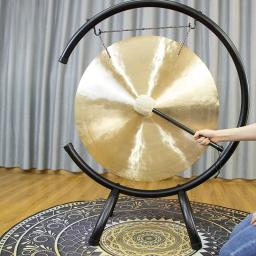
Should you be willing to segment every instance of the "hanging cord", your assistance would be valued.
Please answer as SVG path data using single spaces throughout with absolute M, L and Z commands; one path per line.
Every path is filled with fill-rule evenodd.
M 179 56 L 183 48 L 187 41 L 188 37 L 189 34 L 191 30 L 196 28 L 196 19 L 194 22 L 194 27 L 193 25 L 192 27 L 190 22 L 188 26 L 184 26 L 188 28 L 187 32 L 186 33 L 183 41 L 179 50 L 178 55 Z
M 170 26 L 150 27 L 138 28 L 132 29 L 128 29 L 112 30 L 107 30 L 101 31 L 101 34 L 106 33 L 124 32 L 140 31 L 149 30 L 156 30 L 167 29 L 171 29 L 188 28 L 195 29 L 196 24 L 194 24 L 193 28 L 190 23 L 188 24 L 190 25 L 183 26 L 185 25 L 181 26 L 182 25 L 178 26 Z M 98 35 L 97 32 L 96 35 Z
M 110 59 L 111 57 L 111 56 L 105 44 L 101 35 L 103 33 L 105 32 L 103 32 L 99 29 L 97 33 L 95 26 L 93 29 L 94 29 L 94 34 L 99 37 L 101 42 L 109 57 Z
M 93 30 L 94 28 L 94 34 L 99 37 L 101 42 L 109 57 L 110 59 L 111 57 L 111 56 L 107 48 L 101 35 L 105 33 L 112 33 L 138 31 L 152 30 L 171 29 L 188 28 L 188 29 L 185 36 L 178 53 L 178 57 L 179 56 L 184 46 L 187 41 L 189 33 L 191 30 L 196 29 L 196 20 L 194 20 L 194 24 L 193 27 L 189 21 L 189 23 L 188 25 L 178 26 L 169 26 L 161 27 L 163 26 L 157 27 L 149 27 L 130 29 L 111 30 L 104 30 L 98 29 L 98 32 L 94 26 Z

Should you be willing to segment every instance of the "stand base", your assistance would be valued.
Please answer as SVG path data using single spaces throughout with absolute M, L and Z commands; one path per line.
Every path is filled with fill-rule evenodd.
M 141 191 L 137 189 L 132 189 L 122 186 L 119 184 L 113 183 L 96 174 L 94 170 L 87 164 L 83 160 L 74 148 L 71 142 L 64 147 L 66 151 L 72 159 L 77 165 L 83 171 L 90 177 L 102 185 L 112 190 L 111 191 L 108 198 L 98 219 L 89 241 L 89 245 L 95 246 L 99 244 L 100 239 L 105 227 L 109 217 L 112 216 L 116 203 L 118 199 L 119 193 L 121 193 L 132 196 L 140 197 L 140 196 L 149 198 L 167 196 L 171 195 L 178 194 L 178 196 L 182 212 L 187 230 L 190 240 L 191 245 L 194 250 L 198 250 L 203 247 L 195 225 L 193 217 L 192 209 L 188 198 L 186 194 L 186 190 L 181 187 L 183 186 L 178 186 L 173 189 L 168 189 L 164 191 L 160 191 L 155 190 L 149 191 L 145 190 Z
M 89 240 L 89 245 L 95 246 L 99 245 L 99 243 L 100 239 L 108 220 L 108 218 L 112 216 L 115 206 L 117 202 L 120 191 L 116 189 L 112 189 L 107 200 L 99 217 L 96 224 L 91 236 Z M 194 250 L 198 250 L 202 248 L 202 245 L 201 240 L 196 229 L 196 228 L 193 217 L 192 209 L 187 195 L 185 191 L 181 191 L 178 193 L 178 197 L 185 223 L 190 240 L 191 246 Z

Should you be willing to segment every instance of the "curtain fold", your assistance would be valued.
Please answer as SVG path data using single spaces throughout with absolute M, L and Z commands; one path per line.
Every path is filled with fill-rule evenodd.
M 125 1 L 117 0 L 54 0 L 28 0 L 24 1 L 8 0 L 0 0 L 0 157 L 0 167 L 19 167 L 23 169 L 62 169 L 79 172 L 78 168 L 69 158 L 62 147 L 71 141 L 88 163 L 99 172 L 103 172 L 103 168 L 97 165 L 82 146 L 74 124 L 74 99 L 76 88 L 83 73 L 87 66 L 98 53 L 103 50 L 99 39 L 91 31 L 84 37 L 72 54 L 67 65 L 59 64 L 58 59 L 62 51 L 71 37 L 86 20 L 101 11 L 113 5 Z M 252 0 L 243 1 L 237 0 L 184 0 L 175 2 L 184 3 L 202 12 L 216 22 L 228 35 L 237 47 L 243 61 L 250 87 L 250 113 L 248 123 L 256 122 L 256 113 L 254 99 L 256 95 L 256 62 L 254 56 L 256 56 L 256 18 L 254 14 L 256 10 L 256 2 Z M 227 51 L 216 37 L 206 28 L 199 23 L 196 29 L 190 32 L 186 45 L 197 53 L 209 68 L 216 82 L 220 98 L 220 105 L 219 128 L 226 128 L 233 127 L 237 124 L 240 105 L 240 91 L 238 77 L 233 63 Z M 169 10 L 153 8 L 142 8 L 119 13 L 104 21 L 97 27 L 105 30 L 127 28 L 179 25 L 186 25 L 193 20 L 185 15 Z M 221 177 L 228 178 L 256 178 L 255 165 L 256 142 L 242 142 L 221 173 Z M 187 177 L 200 174 L 216 160 L 219 155 L 213 150 L 209 149 L 205 155 L 193 166 L 182 174 Z M 120 33 L 104 34 L 104 42 L 108 45 L 128 37 L 144 34 L 152 34 L 152 30 Z M 183 41 L 186 33 L 184 29 L 154 30 L 154 34 L 168 37 L 178 41 Z

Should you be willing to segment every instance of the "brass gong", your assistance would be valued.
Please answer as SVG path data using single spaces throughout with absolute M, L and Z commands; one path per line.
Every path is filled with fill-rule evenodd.
M 207 67 L 194 52 L 175 41 L 159 36 L 139 36 L 120 41 L 108 47 L 111 59 L 105 50 L 91 62 L 85 71 L 78 86 L 75 101 L 75 113 L 76 125 L 82 142 L 90 155 L 102 166 L 112 173 L 125 178 L 138 181 L 156 181 L 166 179 L 190 167 L 201 155 L 206 148 L 197 144 L 191 135 L 153 113 L 151 108 L 155 107 L 193 130 L 208 128 L 217 129 L 219 104 L 218 95 L 215 83 Z

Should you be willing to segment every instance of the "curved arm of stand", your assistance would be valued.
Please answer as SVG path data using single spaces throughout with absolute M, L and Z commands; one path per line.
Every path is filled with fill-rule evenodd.
M 177 195 L 180 190 L 184 190 L 184 191 L 192 188 L 203 182 L 202 180 L 196 181 L 198 182 L 192 181 L 188 183 L 171 188 L 154 190 L 145 190 L 132 188 L 123 186 L 119 184 L 113 182 L 105 178 L 94 171 L 81 157 L 75 149 L 72 144 L 73 143 L 68 143 L 64 148 L 71 158 L 84 173 L 97 182 L 103 186 L 111 190 L 115 188 L 116 189 L 117 189 L 124 194 L 132 196 L 143 197 L 147 197 L 152 198 L 168 196 L 173 195 Z M 202 178 L 207 179 L 206 177 L 202 177 Z
M 190 240 L 191 244 L 191 246 L 194 250 L 198 250 L 202 248 L 202 245 L 201 240 L 196 229 L 195 223 L 194 222 L 192 210 L 189 200 L 185 191 L 179 191 L 178 196 L 179 201 L 183 216 Z
M 98 174 L 84 161 L 75 149 L 71 142 L 64 147 L 64 148 L 71 158 L 84 173 L 103 186 L 111 190 L 116 189 L 117 189 L 124 194 L 133 196 L 144 197 L 149 197 L 153 198 L 156 197 L 173 195 L 177 194 L 179 190 L 183 188 L 183 186 L 179 186 L 174 188 L 169 189 L 155 190 L 143 190 L 132 188 L 126 187 L 116 183 L 110 181 Z
M 146 7 L 153 7 L 164 8 L 174 10 L 185 13 L 185 14 L 193 16 L 196 20 L 198 16 L 204 16 L 204 15 L 192 8 L 182 4 L 170 1 L 142 0 L 137 1 L 128 1 L 114 5 L 107 9 L 101 12 L 89 19 L 87 21 L 84 25 L 80 27 L 76 33 L 71 38 L 59 59 L 59 62 L 66 64 L 70 56 L 74 49 L 82 38 L 92 29 L 99 23 L 104 20 L 116 14 L 127 10 Z
M 114 188 L 115 188 L 115 184 L 113 182 L 113 185 L 106 182 L 106 179 L 105 179 L 99 175 L 97 175 L 93 169 L 85 162 L 77 152 L 74 147 L 72 143 L 70 143 L 65 146 L 64 147 L 65 151 L 67 152 L 70 157 L 82 171 L 95 181 L 111 190 Z
M 213 174 L 219 171 L 221 165 L 220 158 L 216 161 L 218 162 L 212 166 L 208 171 L 203 173 L 196 178 L 184 184 L 171 188 L 152 190 L 145 190 L 127 187 L 120 184 L 115 183 L 105 178 L 97 173 L 85 162 L 74 148 L 71 142 L 64 147 L 64 148 L 71 158 L 84 173 L 103 186 L 111 190 L 115 188 L 124 194 L 132 196 L 153 198 L 169 196 L 178 194 L 179 191 L 185 191 L 193 188 L 197 186 L 213 175 L 209 174 L 210 170 Z
M 119 194 L 119 190 L 117 189 L 113 189 L 109 195 L 109 196 L 99 217 L 96 224 L 88 243 L 92 246 L 97 246 L 99 243 L 100 239 L 105 227 L 109 217 L 111 216 L 115 207 L 116 203 L 118 199 Z
M 84 25 L 80 27 L 76 33 L 71 38 L 59 59 L 59 62 L 66 64 L 68 61 L 69 57 L 81 39 L 92 29 L 99 23 L 104 20 L 116 14 L 127 10 L 146 7 L 150 7 L 163 8 L 172 10 L 180 12 L 189 16 L 200 22 L 210 29 L 223 43 L 226 47 L 230 53 L 234 61 L 236 66 L 241 65 L 241 61 L 238 57 L 238 52 L 235 46 L 228 36 L 219 28 L 217 24 L 210 19 L 205 15 L 195 9 L 180 3 L 175 2 L 171 1 L 149 0 L 140 0 L 138 1 L 129 1 L 117 4 L 101 12 L 89 19 L 87 21 Z M 245 79 L 245 74 L 243 70 L 243 75 Z

